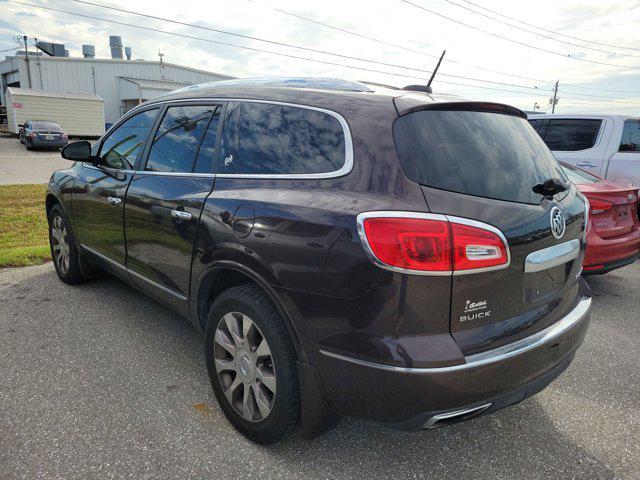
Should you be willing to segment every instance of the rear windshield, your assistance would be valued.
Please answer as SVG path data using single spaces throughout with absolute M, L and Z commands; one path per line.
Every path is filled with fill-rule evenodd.
M 560 166 L 542 140 L 525 119 L 505 114 L 474 111 L 457 111 L 423 110 L 400 117 L 394 124 L 394 136 L 397 150 L 403 168 L 408 177 L 421 184 L 432 187 L 471 195 L 515 202 L 539 204 L 543 197 L 533 192 L 531 187 L 550 178 L 567 179 Z
M 60 132 L 62 131 L 61 127 L 57 124 L 52 122 L 40 121 L 33 121 L 32 123 L 31 121 L 32 129 L 39 130 L 55 132 Z
M 578 185 L 583 184 L 596 183 L 601 181 L 599 178 L 584 171 L 573 166 L 563 163 L 562 166 L 563 170 L 568 178 L 574 183 Z

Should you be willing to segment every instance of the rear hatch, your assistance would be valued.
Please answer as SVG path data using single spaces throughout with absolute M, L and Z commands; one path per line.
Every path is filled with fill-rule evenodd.
M 568 164 L 563 164 L 563 168 L 569 177 L 590 202 L 591 226 L 601 239 L 614 239 L 626 236 L 638 227 L 638 188 L 619 185 L 599 178 Z
M 469 354 L 497 347 L 530 335 L 551 325 L 568 313 L 578 302 L 580 285 L 579 280 L 584 249 L 585 204 L 581 195 L 568 180 L 557 161 L 520 111 L 503 105 L 483 103 L 442 103 L 413 107 L 404 112 L 397 101 L 400 118 L 394 123 L 394 137 L 399 158 L 407 176 L 421 185 L 429 212 L 478 221 L 501 230 L 507 242 L 510 256 L 509 262 L 498 269 L 481 269 L 454 273 L 452 277 L 450 331 L 463 353 Z M 555 178 L 555 185 L 566 182 L 567 191 L 535 193 L 534 186 Z M 556 236 L 552 232 L 552 218 L 556 218 Z M 560 220 L 564 220 L 565 229 L 560 230 Z

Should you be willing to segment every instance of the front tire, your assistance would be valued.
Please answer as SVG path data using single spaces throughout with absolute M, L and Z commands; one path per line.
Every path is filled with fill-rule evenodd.
M 75 284 L 83 281 L 84 277 L 82 276 L 79 264 L 80 261 L 74 237 L 66 217 L 60 205 L 55 205 L 51 210 L 49 217 L 49 239 L 52 259 L 58 276 L 62 281 L 68 284 Z
M 286 325 L 268 297 L 255 285 L 243 285 L 229 289 L 219 295 L 210 309 L 205 330 L 206 342 L 205 350 L 208 373 L 217 399 L 227 419 L 245 436 L 256 443 L 269 444 L 282 440 L 294 431 L 299 422 L 300 414 L 300 395 L 297 375 L 296 356 Z

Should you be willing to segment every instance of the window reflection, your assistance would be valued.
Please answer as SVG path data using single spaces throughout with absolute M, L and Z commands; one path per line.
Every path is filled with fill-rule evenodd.
M 345 142 L 343 130 L 337 119 L 323 112 L 301 108 L 278 105 L 246 102 L 241 105 L 237 128 L 237 147 L 233 146 L 235 139 L 232 131 L 225 126 L 220 154 L 219 172 L 249 174 L 302 174 L 332 172 L 341 168 L 344 162 Z M 228 125 L 233 126 L 236 122 L 232 122 Z
M 158 109 L 153 109 L 139 113 L 126 121 L 111 134 L 106 139 L 102 144 L 100 157 L 102 164 L 108 167 L 119 169 L 133 169 L 137 159 L 146 140 L 155 119 Z
M 154 138 L 145 169 L 149 171 L 164 172 L 192 172 L 199 146 L 210 119 L 217 106 L 205 105 L 207 106 L 181 106 L 168 108 L 160 126 Z

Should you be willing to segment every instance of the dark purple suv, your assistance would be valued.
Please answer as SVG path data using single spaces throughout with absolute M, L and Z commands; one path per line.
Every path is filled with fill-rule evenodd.
M 206 363 L 215 393 L 228 420 L 250 439 L 264 444 L 280 440 L 300 425 L 308 438 L 330 428 L 341 415 L 356 416 L 409 429 L 431 428 L 463 420 L 516 403 L 544 388 L 568 366 L 587 332 L 591 298 L 580 275 L 585 243 L 586 204 L 520 110 L 501 104 L 473 102 L 403 90 L 372 90 L 357 82 L 299 79 L 292 81 L 236 81 L 190 87 L 143 104 L 127 114 L 92 147 L 86 141 L 67 145 L 62 155 L 77 163 L 51 177 L 46 203 L 55 268 L 62 281 L 73 284 L 91 276 L 94 267 L 107 270 L 185 316 L 206 336 Z

